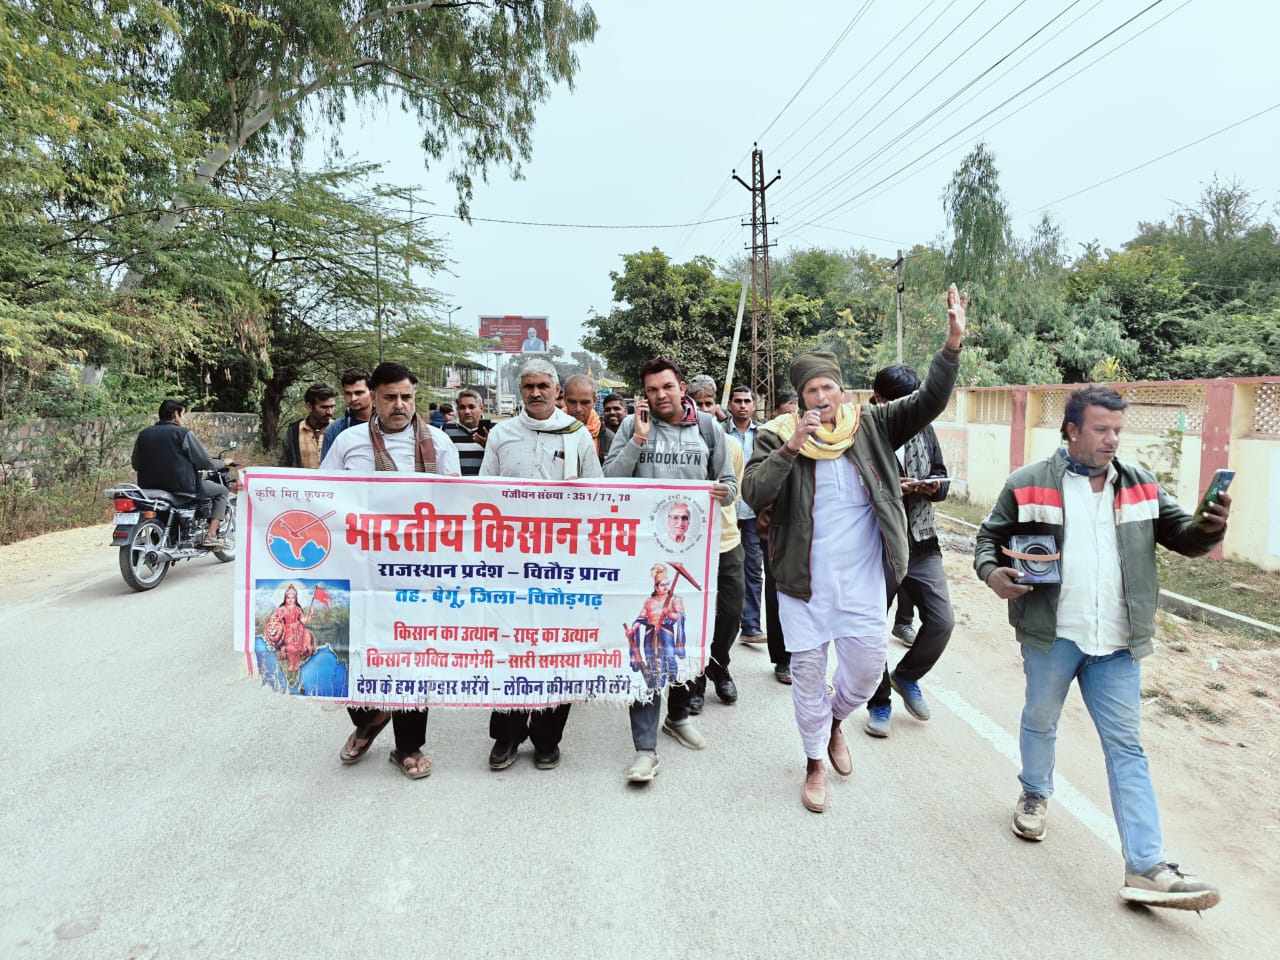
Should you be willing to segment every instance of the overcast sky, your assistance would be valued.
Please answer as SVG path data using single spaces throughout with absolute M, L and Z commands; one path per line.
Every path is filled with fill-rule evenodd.
M 750 150 L 758 139 L 769 178 L 780 168 L 783 178 L 766 193 L 776 252 L 798 247 L 865 248 L 884 256 L 947 233 L 940 195 L 962 158 L 981 139 L 993 150 L 1018 233 L 1025 236 L 1046 206 L 1072 247 L 1094 239 L 1113 249 L 1132 236 L 1139 221 L 1163 219 L 1175 205 L 1193 203 L 1209 178 L 1237 179 L 1272 211 L 1280 195 L 1280 108 L 1092 190 L 1086 188 L 1280 104 L 1279 4 L 1257 0 L 1069 0 L 806 0 L 785 5 L 753 0 L 604 0 L 593 5 L 601 23 L 595 42 L 582 48 L 575 92 L 560 88 L 538 113 L 525 180 L 513 181 L 502 171 L 475 190 L 471 226 L 445 216 L 427 223 L 446 243 L 454 274 L 425 278 L 459 307 L 453 321 L 475 331 L 480 314 L 547 315 L 551 343 L 576 350 L 588 315 L 611 308 L 610 270 L 621 269 L 621 254 L 658 247 L 679 261 L 704 253 L 723 263 L 749 243 L 750 193 L 728 178 L 733 167 L 750 183 Z M 341 139 L 348 158 L 384 163 L 383 180 L 417 187 L 437 212 L 450 213 L 455 200 L 443 166 L 426 170 L 412 119 L 396 110 L 350 119 Z M 599 225 L 646 224 L 633 230 L 487 224 L 477 218 Z M 692 228 L 659 229 L 651 225 L 719 220 Z M 1019 95 L 1020 91 L 1077 54 L 1077 58 Z

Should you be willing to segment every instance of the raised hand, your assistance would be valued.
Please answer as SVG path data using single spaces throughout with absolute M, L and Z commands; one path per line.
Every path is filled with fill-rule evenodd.
M 966 310 L 969 297 L 968 293 L 961 295 L 953 282 L 949 287 L 947 293 L 947 311 L 949 322 L 949 328 L 947 346 L 954 350 L 960 348 L 966 325 Z

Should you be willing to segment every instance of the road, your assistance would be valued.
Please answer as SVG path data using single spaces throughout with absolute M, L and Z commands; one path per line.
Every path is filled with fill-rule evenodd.
M 1205 836 L 1195 804 L 1248 806 L 1248 796 L 1191 796 L 1176 760 L 1153 752 L 1154 776 L 1179 780 L 1177 812 L 1165 829 L 1171 857 L 1201 868 L 1224 887 L 1223 904 L 1203 915 L 1122 906 L 1115 894 L 1122 880 L 1098 743 L 1076 698 L 1063 718 L 1060 778 L 1046 843 L 1030 844 L 1011 835 L 1020 675 L 1015 646 L 991 627 L 999 611 L 963 616 L 950 650 L 926 684 L 935 715 L 926 725 L 895 709 L 892 738 L 874 741 L 850 726 L 855 774 L 832 785 L 830 810 L 816 817 L 798 802 L 804 765 L 786 688 L 775 683 L 764 650 L 736 645 L 732 667 L 742 698 L 731 708 L 710 700 L 700 722 L 710 745 L 698 753 L 661 738 L 662 773 L 651 786 L 635 789 L 620 778 L 632 754 L 625 710 L 578 706 L 570 717 L 560 769 L 536 771 L 526 745 L 515 767 L 490 773 L 485 713 L 433 710 L 428 733 L 434 776 L 409 783 L 386 762 L 390 730 L 361 765 L 342 767 L 336 754 L 350 727 L 342 708 L 288 700 L 262 689 L 230 648 L 232 566 L 205 560 L 180 566 L 151 594 L 134 594 L 120 581 L 104 527 L 0 549 L 8 590 L 0 615 L 4 663 L 3 717 L 12 743 L 0 758 L 0 832 L 4 838 L 0 956 L 8 958 L 451 957 L 626 957 L 676 954 L 711 957 L 1095 957 L 1272 957 L 1279 921 L 1276 856 L 1260 856 L 1263 873 L 1231 854 L 1253 838 Z M 957 593 L 957 608 L 983 603 L 967 585 Z M 963 559 L 949 559 L 956 581 L 963 577 Z

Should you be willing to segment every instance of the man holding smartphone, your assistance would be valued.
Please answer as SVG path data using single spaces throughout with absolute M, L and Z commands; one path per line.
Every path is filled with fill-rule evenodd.
M 456 395 L 457 421 L 447 421 L 442 429 L 453 442 L 458 452 L 463 476 L 475 476 L 479 474 L 491 422 L 483 419 L 483 402 L 478 392 L 470 388 L 465 388 Z
M 1202 556 L 1224 537 L 1231 499 L 1225 493 L 1206 506 L 1202 517 L 1193 518 L 1159 487 L 1153 475 L 1116 458 L 1126 401 L 1112 388 L 1094 385 L 1073 392 L 1066 403 L 1061 431 L 1066 446 L 1045 459 L 1020 468 L 1011 475 L 977 534 L 974 564 L 977 576 L 1009 604 L 1009 619 L 1021 648 L 1026 685 L 1020 735 L 1021 791 L 1010 824 L 1015 835 L 1035 842 L 1045 839 L 1059 716 L 1073 680 L 1077 683 L 1101 742 L 1126 872 L 1121 898 L 1151 906 L 1203 910 L 1219 903 L 1216 887 L 1185 872 L 1164 858 L 1159 814 L 1147 761 L 1140 740 L 1141 659 L 1152 652 L 1159 587 L 1155 551 L 1156 543 L 1187 556 Z M 1019 556 L 1009 545 L 1014 535 L 1050 536 L 1060 552 L 1061 584 L 1020 584 L 1023 573 L 1010 563 Z

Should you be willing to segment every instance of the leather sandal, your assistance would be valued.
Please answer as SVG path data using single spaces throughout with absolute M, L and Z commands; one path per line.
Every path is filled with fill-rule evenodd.
M 834 718 L 828 748 L 828 755 L 832 766 L 836 773 L 843 777 L 851 776 L 853 769 L 851 755 L 845 738 L 841 729 L 841 720 Z
M 356 727 L 345 743 L 340 752 L 340 759 L 343 764 L 349 765 L 359 762 L 367 753 L 377 737 L 392 719 L 390 711 L 380 711 L 370 722 Z M 364 740 L 363 746 L 353 750 L 348 750 L 354 740 Z
M 821 769 L 812 773 L 807 773 L 802 793 L 802 803 L 805 808 L 815 813 L 823 813 L 827 807 L 827 779 L 825 769 Z

